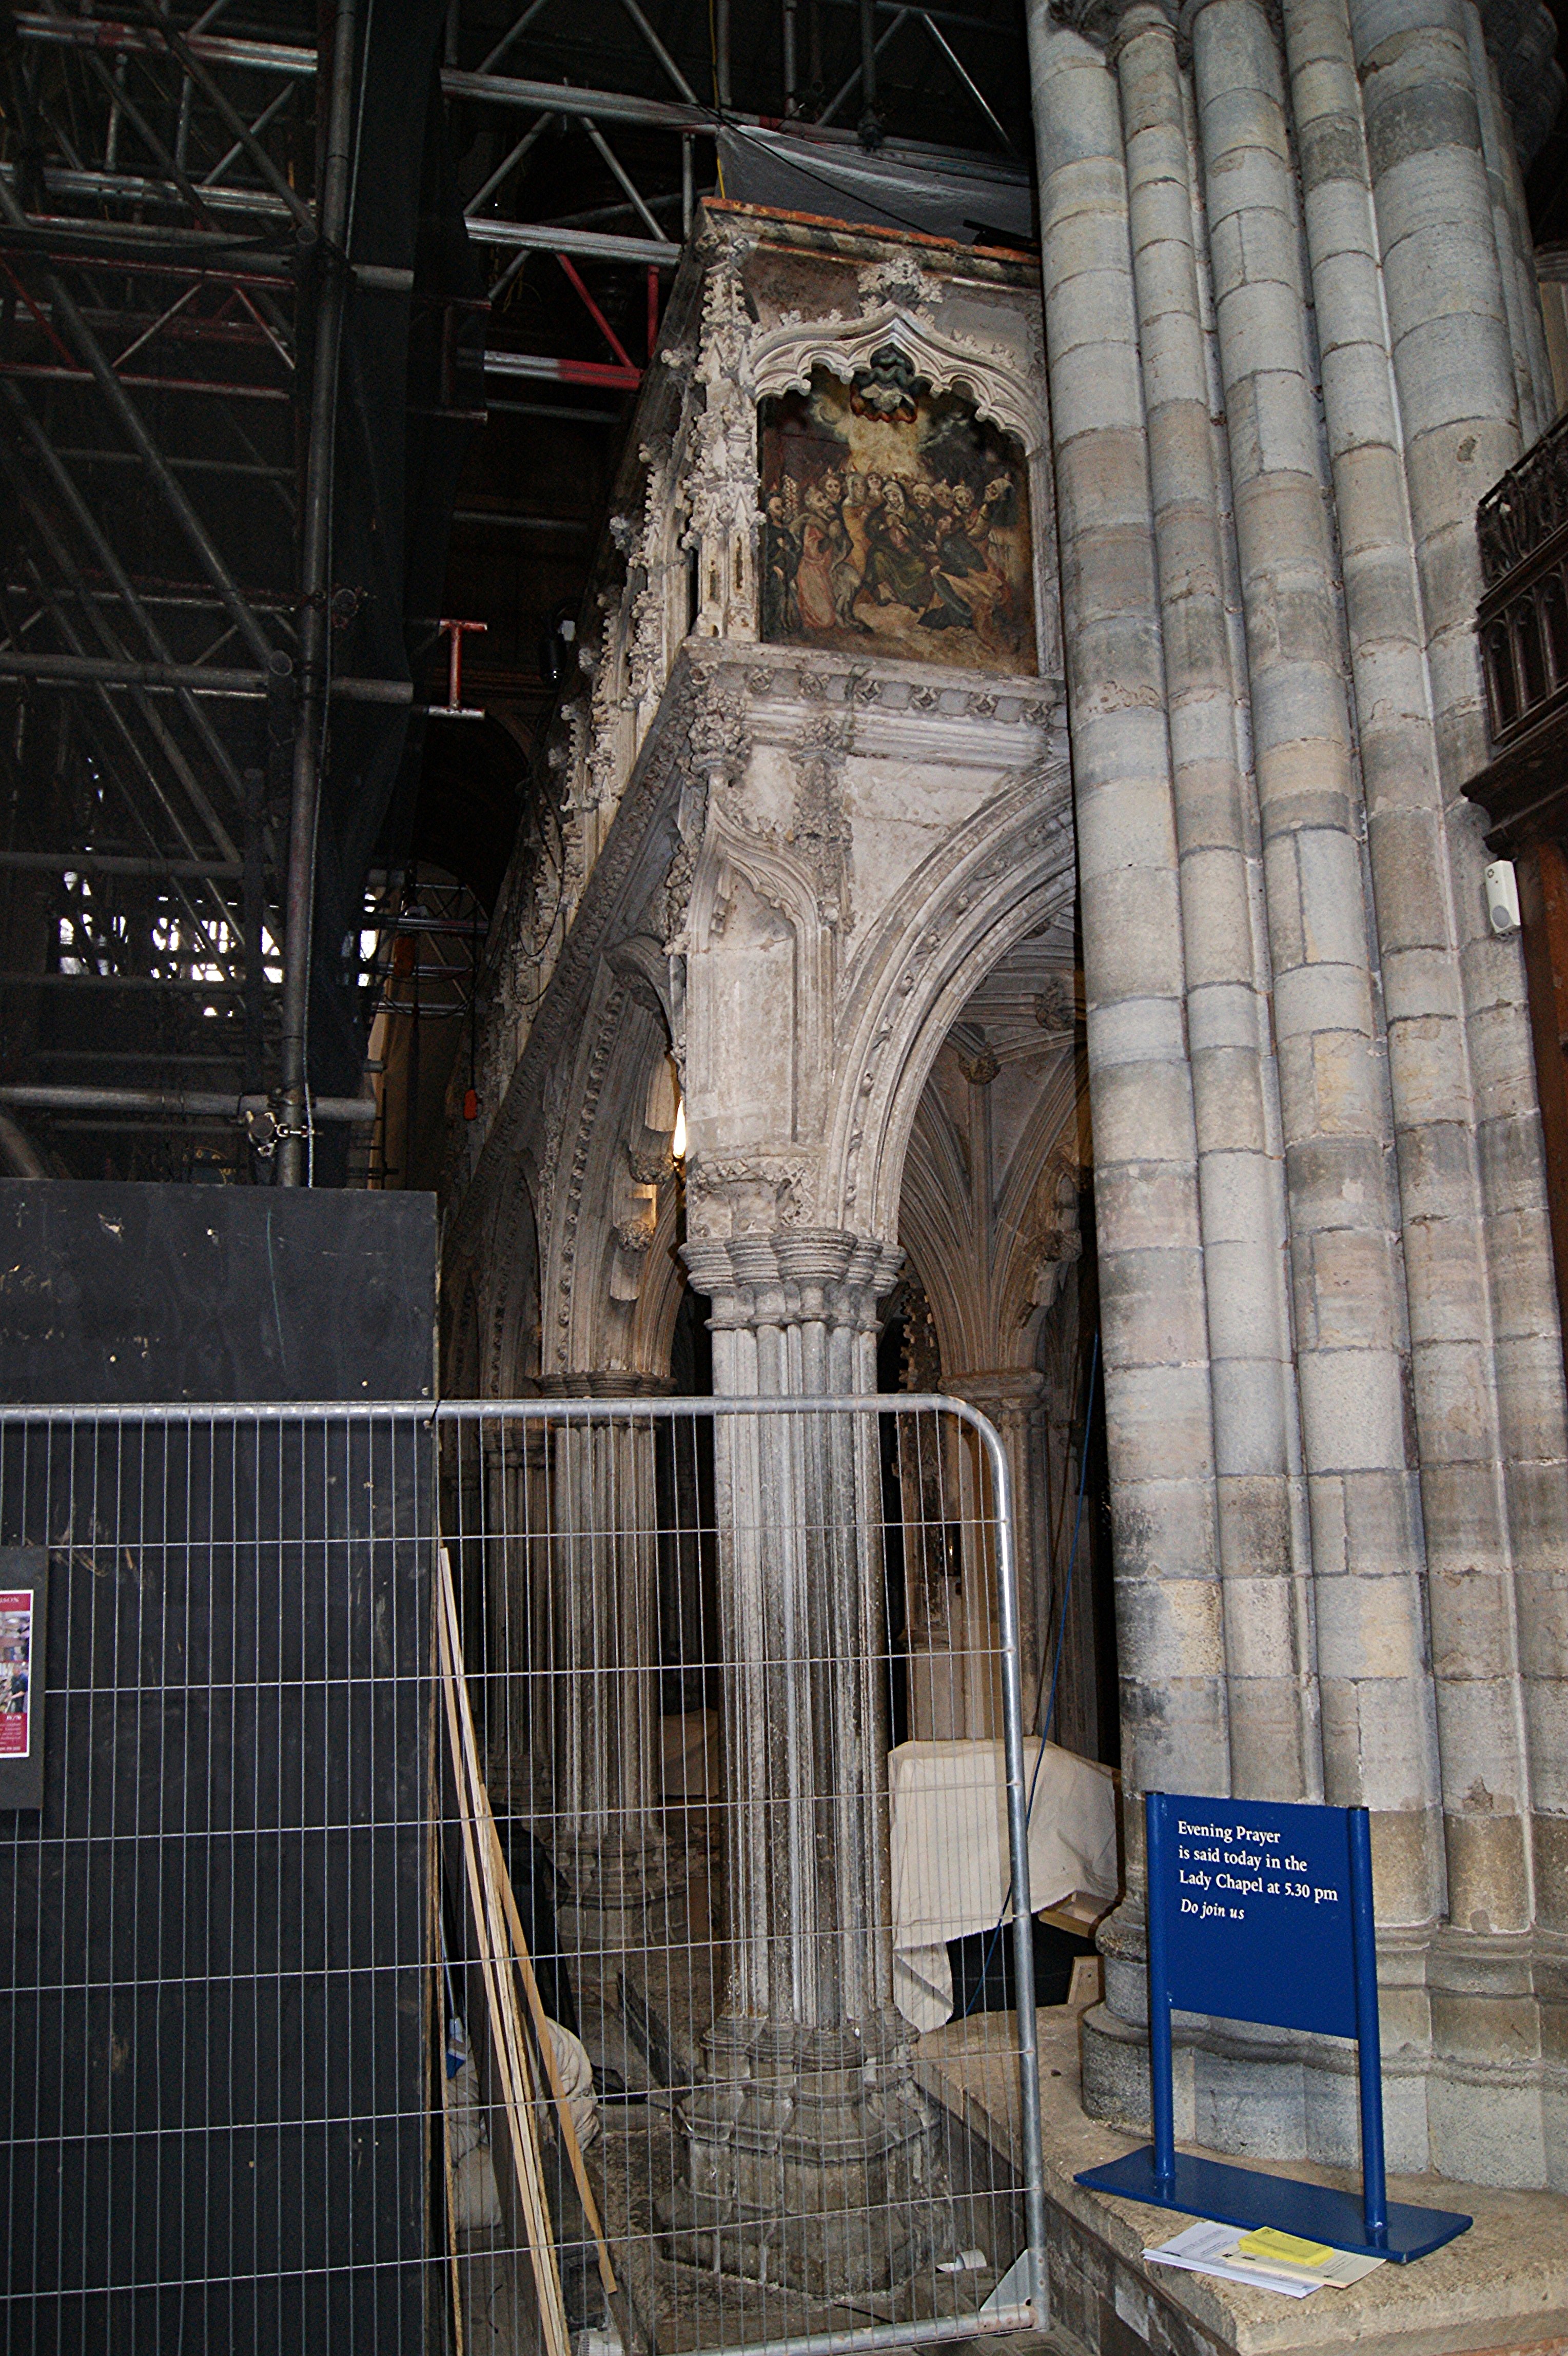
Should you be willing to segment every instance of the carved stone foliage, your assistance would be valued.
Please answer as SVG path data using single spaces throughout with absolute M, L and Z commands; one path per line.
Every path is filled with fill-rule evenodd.
M 687 765 L 691 772 L 706 779 L 710 784 L 738 785 L 752 744 L 746 707 L 739 696 L 713 680 L 705 681 L 693 700 L 687 732 Z
M 804 1155 L 783 1156 L 764 1153 L 705 1156 L 689 1164 L 686 1179 L 688 1215 L 694 1231 L 725 1233 L 731 1237 L 770 1234 L 777 1229 L 811 1226 L 816 1215 L 812 1161 Z

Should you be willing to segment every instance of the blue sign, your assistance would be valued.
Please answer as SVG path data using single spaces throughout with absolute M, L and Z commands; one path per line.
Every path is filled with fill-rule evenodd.
M 1271 2226 L 1307 2240 L 1403 2262 L 1427 2254 L 1470 2226 L 1467 2215 L 1387 2201 L 1369 1824 L 1366 1810 L 1145 1794 L 1151 2097 L 1155 2144 L 1076 2178 L 1079 2184 L 1247 2229 Z M 1172 2009 L 1357 2040 L 1363 2179 L 1361 2196 L 1175 2151 L 1171 2030 Z
M 1255 1805 L 1160 1796 L 1163 1871 L 1150 1874 L 1149 1904 L 1164 1912 L 1166 1986 L 1170 2005 L 1182 2010 L 1345 2037 L 1358 2035 L 1347 1810 L 1295 1804 Z

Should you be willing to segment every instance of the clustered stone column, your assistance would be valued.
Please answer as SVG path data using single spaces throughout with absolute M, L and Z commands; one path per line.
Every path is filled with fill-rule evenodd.
M 929 2217 L 918 2207 L 933 2165 L 927 2115 L 911 2080 L 912 2033 L 893 2007 L 886 1845 L 885 1646 L 875 1418 L 722 1416 L 715 1426 L 715 1493 L 719 1536 L 729 1979 L 722 2008 L 704 2042 L 704 2078 L 681 2104 L 690 2177 L 664 2219 L 675 2254 L 706 2267 L 835 2297 L 889 2286 L 929 2254 Z M 874 1390 L 876 1301 L 896 1277 L 898 1254 L 846 1232 L 795 1229 L 686 1244 L 692 1283 L 712 1301 L 715 1397 L 845 1397 Z
M 550 1817 L 553 1860 L 572 1891 L 558 1919 L 564 1943 L 577 1951 L 579 1970 L 591 1973 L 596 1957 L 614 1958 L 656 1935 L 673 1897 L 669 1847 L 660 1812 L 660 1661 L 655 1434 L 651 1419 L 589 1413 L 545 1427 L 548 1493 L 539 1567 L 550 1622 L 532 1686 L 545 1687 L 553 1773 Z M 541 1380 L 541 1395 L 619 1402 L 664 1394 L 669 1385 L 629 1374 L 577 1374 Z
M 1524 2185 L 1550 2181 L 1552 1940 L 1568 1927 L 1567 1427 L 1520 958 L 1485 924 L 1478 820 L 1460 791 L 1487 756 L 1476 646 L 1476 503 L 1551 414 L 1519 172 L 1478 8 L 1465 0 L 1191 0 L 1179 14 L 1143 0 L 1113 12 L 1103 46 L 1030 0 L 1044 269 L 1079 851 L 1128 1766 L 1133 1785 L 1365 1804 L 1372 1811 L 1395 2164 Z M 1205 2032 L 1186 2057 L 1189 2133 L 1334 2158 L 1350 2131 L 1348 2081 L 1302 2040 Z M 1138 2110 L 1143 1929 L 1135 1885 L 1107 1940 L 1109 2008 L 1090 2024 L 1086 2096 L 1111 2115 Z M 1210 1450 L 1196 1407 L 1154 1445 L 1190 1433 L 1181 1488 L 1152 1483 L 1146 1397 L 1178 1366 L 1203 1383 Z M 1176 1616 L 1214 1663 L 1210 1706 L 1195 1710 Z M 1194 1580 L 1220 1605 L 1193 1615 Z
M 1044 1451 L 1041 1408 L 1044 1377 L 1034 1370 L 993 1369 L 943 1375 L 943 1390 L 968 1402 L 993 1422 L 1006 1453 L 1012 1490 L 1015 1574 L 1020 1606 L 1020 1670 L 1026 1713 L 1040 1685 L 1041 1652 L 1052 1636 L 1057 1601 L 1048 1591 L 1051 1567 L 1041 1491 Z M 954 1658 L 950 1675 L 963 1714 L 940 1733 L 1000 1740 L 1003 1730 L 995 1563 L 988 1504 L 989 1474 L 973 1434 L 962 1428 L 952 1436 L 962 1453 L 956 1490 L 966 1537 L 962 1594 L 947 1641 Z M 943 1664 L 933 1645 L 929 1672 L 933 1684 L 943 1676 Z
M 1140 345 L 1159 355 L 1157 373 L 1145 373 L 1145 418 L 1179 862 L 1188 1053 L 1194 1098 L 1215 1449 L 1215 1482 L 1232 1779 L 1259 1796 L 1315 1796 L 1318 1786 L 1316 1693 L 1310 1673 L 1309 1557 L 1284 1251 L 1285 1223 L 1277 1077 L 1270 1053 L 1267 960 L 1253 924 L 1262 887 L 1261 847 L 1243 767 L 1230 613 L 1238 600 L 1233 551 L 1224 529 L 1231 492 L 1211 419 L 1210 355 L 1202 320 L 1208 259 L 1198 244 L 1187 110 L 1173 23 L 1160 8 L 1140 0 L 1122 16 L 1116 60 L 1126 148 L 1129 233 Z
M 1134 1784 L 1224 1792 L 1230 1776 L 1209 1354 L 1206 1321 L 1191 1066 L 1187 1057 L 1183 930 L 1137 320 L 1126 224 L 1126 177 L 1117 90 L 1098 48 L 1052 23 L 1043 5 L 1032 20 L 1047 354 L 1077 820 L 1108 1432 L 1112 1483 L 1127 1766 Z

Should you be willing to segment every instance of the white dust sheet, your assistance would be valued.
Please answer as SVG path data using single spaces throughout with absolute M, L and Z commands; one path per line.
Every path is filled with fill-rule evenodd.
M 953 2001 L 947 1941 L 996 1925 L 1005 1903 L 1011 1917 L 1004 1751 L 1000 1740 L 908 1742 L 889 1753 L 896 2003 L 905 2017 L 922 2032 L 948 2020 Z M 1025 1743 L 1026 1791 L 1034 1790 L 1028 1844 L 1031 1907 L 1036 1912 L 1081 1889 L 1112 1901 L 1119 1889 L 1112 1772 L 1051 1744 L 1031 1738 Z

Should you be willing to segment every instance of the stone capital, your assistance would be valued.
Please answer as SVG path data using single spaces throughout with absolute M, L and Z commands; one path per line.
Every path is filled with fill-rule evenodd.
M 895 1283 L 903 1257 L 896 1246 L 841 1229 L 792 1227 L 731 1237 L 690 1240 L 681 1248 L 693 1285 L 713 1302 L 713 1325 L 725 1328 L 796 1325 L 814 1323 L 869 1331 L 876 1323 L 876 1303 Z
M 1174 26 L 1176 20 L 1176 0 L 1052 0 L 1048 12 L 1051 20 L 1078 33 L 1113 54 L 1122 43 L 1137 31 L 1149 29 L 1155 22 Z
M 539 1397 L 550 1398 L 583 1398 L 609 1401 L 657 1398 L 670 1396 L 673 1386 L 669 1378 L 630 1370 L 576 1370 L 539 1376 L 536 1387 Z

